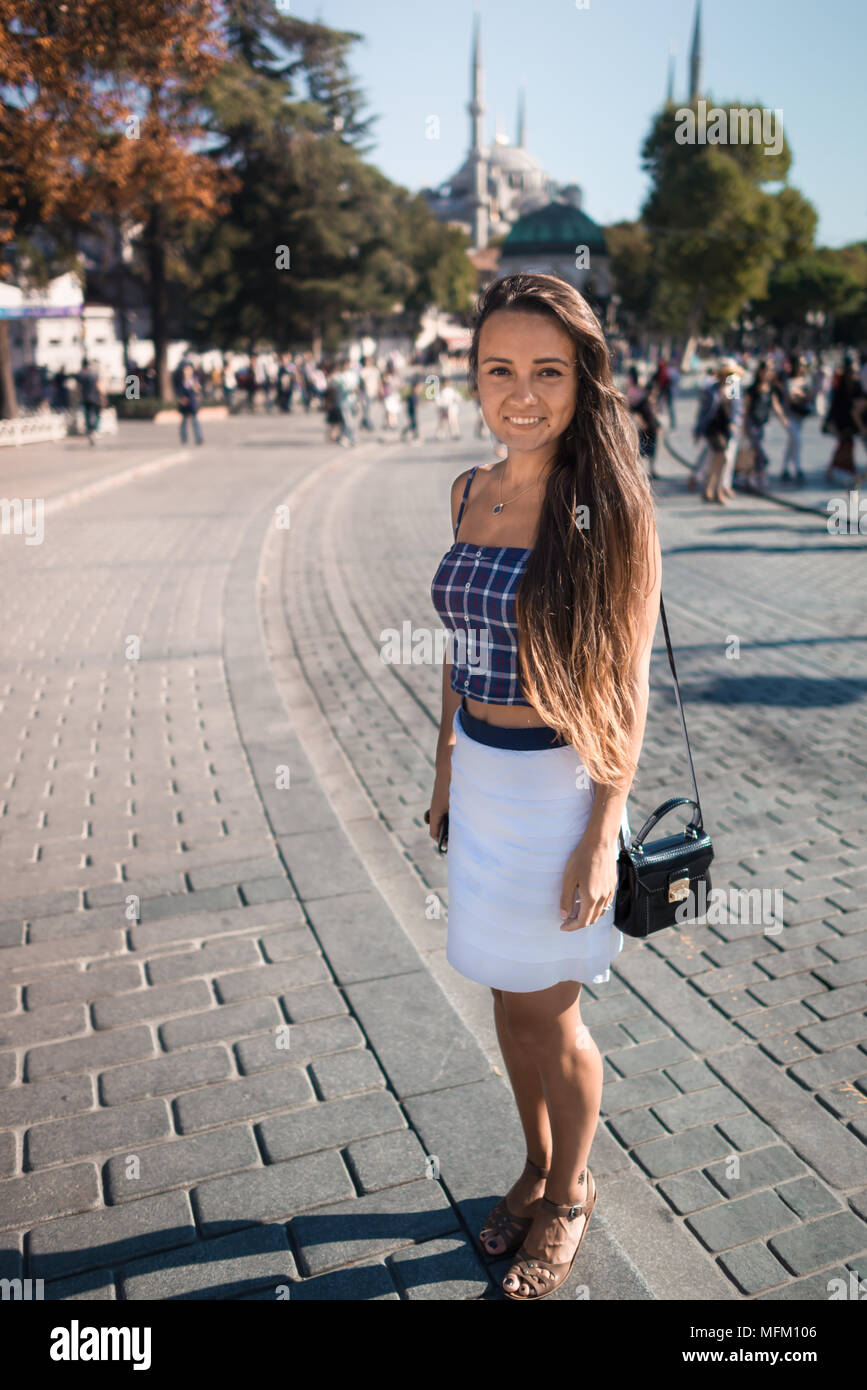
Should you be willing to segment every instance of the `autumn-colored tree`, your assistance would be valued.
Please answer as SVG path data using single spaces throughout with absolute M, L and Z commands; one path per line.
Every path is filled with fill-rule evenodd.
M 153 336 L 159 392 L 168 395 L 166 251 L 178 226 L 191 220 L 207 221 L 217 215 L 232 178 L 203 148 L 205 131 L 198 102 L 202 90 L 222 62 L 219 9 L 211 0 L 138 0 L 134 7 L 117 0 L 0 0 L 0 93 L 4 97 L 0 139 L 0 234 L 7 244 L 38 226 L 49 230 L 54 222 L 84 228 L 105 217 L 120 225 L 140 224 L 148 258 Z

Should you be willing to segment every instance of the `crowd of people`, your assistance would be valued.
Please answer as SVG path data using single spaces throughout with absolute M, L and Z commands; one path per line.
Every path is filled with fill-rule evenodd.
M 764 491 L 768 487 L 770 460 L 765 444 L 765 430 L 773 417 L 781 424 L 785 439 L 777 482 L 799 487 L 807 482 L 802 464 L 802 433 L 805 421 L 813 414 L 822 420 L 821 431 L 836 440 L 824 474 L 827 483 L 857 485 L 867 476 L 855 463 L 855 441 L 861 437 L 867 449 L 867 352 L 861 352 L 859 363 L 850 352 L 833 372 L 817 355 L 790 354 L 777 349 L 748 367 L 743 357 L 725 356 L 699 382 L 699 403 L 692 435 L 700 450 L 687 486 L 710 502 L 726 505 L 735 495 L 735 485 L 746 491 Z M 671 428 L 675 427 L 675 400 L 679 375 L 671 363 L 663 358 L 643 382 L 637 366 L 629 367 L 626 395 L 638 429 L 640 450 L 652 479 L 656 477 L 657 444 L 664 427 L 663 408 Z

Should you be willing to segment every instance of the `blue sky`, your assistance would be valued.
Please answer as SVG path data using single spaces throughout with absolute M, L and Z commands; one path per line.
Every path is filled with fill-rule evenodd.
M 651 115 L 664 98 L 670 46 L 676 54 L 675 98 L 684 97 L 694 0 L 592 0 L 582 10 L 571 0 L 481 0 L 482 48 L 485 66 L 486 140 L 492 140 L 499 114 L 510 140 L 516 139 L 517 88 L 526 83 L 527 146 L 557 182 L 577 182 L 583 188 L 585 210 L 601 224 L 637 216 L 647 186 L 638 155 Z M 867 126 L 867 4 L 862 0 L 703 0 L 703 86 L 715 100 L 782 109 L 786 136 L 795 154 L 788 180 L 811 200 L 819 213 L 818 241 L 833 246 L 867 238 L 867 189 L 865 149 Z M 469 140 L 468 92 L 473 0 L 281 0 L 297 16 L 364 35 L 352 51 L 352 69 L 365 92 L 377 145 L 369 157 L 388 177 L 412 189 L 443 183 L 461 162 Z M 425 138 L 425 121 L 431 114 L 440 117 L 440 139 Z

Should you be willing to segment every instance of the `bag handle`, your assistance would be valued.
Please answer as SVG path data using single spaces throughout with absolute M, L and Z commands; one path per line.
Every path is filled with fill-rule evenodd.
M 696 836 L 703 833 L 700 809 L 696 803 L 689 797 L 673 797 L 661 805 L 647 820 L 635 836 L 631 837 L 630 848 L 635 847 L 639 852 L 643 852 L 641 848 L 644 840 L 656 823 L 678 806 L 689 805 L 695 808 L 694 815 L 686 828 L 688 832 Z
M 678 804 L 692 804 L 696 809 L 688 827 L 691 832 L 700 833 L 703 829 L 703 821 L 695 772 L 688 736 L 676 670 L 662 594 L 660 592 L 660 610 L 668 658 L 674 683 L 676 698 L 688 760 L 694 795 L 694 800 L 687 798 L 673 798 L 660 807 L 643 827 L 637 836 L 630 838 L 630 845 L 635 842 L 640 843 L 655 823 Z M 621 829 L 620 834 L 621 845 L 626 848 Z

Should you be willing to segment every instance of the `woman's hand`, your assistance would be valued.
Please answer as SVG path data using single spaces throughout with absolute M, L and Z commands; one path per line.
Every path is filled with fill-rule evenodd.
M 574 931 L 594 923 L 613 902 L 617 886 L 617 841 L 600 840 L 597 836 L 588 837 L 586 833 L 569 858 L 564 873 L 560 904 L 562 923 L 561 930 Z M 581 896 L 576 907 L 576 894 Z
M 429 832 L 432 839 L 438 841 L 440 827 L 443 816 L 448 809 L 449 805 L 450 771 L 438 770 L 436 774 L 429 812 Z

